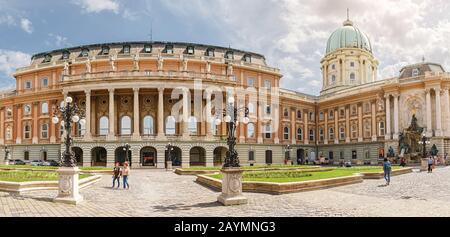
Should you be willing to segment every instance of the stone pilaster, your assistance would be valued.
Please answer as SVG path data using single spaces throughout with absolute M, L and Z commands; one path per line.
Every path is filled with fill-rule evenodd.
M 115 105 L 114 89 L 112 88 L 108 90 L 109 92 L 109 132 L 107 138 L 107 140 L 115 140 Z
M 85 121 L 86 119 L 85 129 L 85 133 L 84 138 L 86 141 L 90 141 L 92 140 L 91 125 L 92 118 L 91 113 L 91 90 L 87 89 L 89 90 L 85 90 L 86 104 Z
M 399 100 L 399 95 L 397 94 L 395 94 L 393 95 L 394 99 L 394 133 L 393 138 L 394 140 L 398 140 L 399 138 Z
M 431 111 L 432 113 L 431 100 L 431 93 L 430 89 L 426 89 L 425 91 L 426 95 L 426 122 L 427 126 L 426 131 L 426 135 L 427 137 L 431 137 L 432 135 L 432 116 Z
M 133 88 L 134 97 L 133 100 L 133 134 L 132 136 L 133 140 L 139 140 L 140 138 L 140 125 L 139 106 L 139 88 Z
M 435 112 L 436 118 L 436 136 L 442 136 L 442 124 L 441 101 L 441 92 L 440 88 L 436 88 L 435 91 L 435 98 L 436 102 L 435 106 L 436 110 Z
M 390 140 L 391 138 L 391 123 L 390 106 L 390 95 L 388 94 L 385 95 L 386 104 L 385 108 L 386 118 L 386 129 L 385 140 Z
M 164 93 L 164 89 L 165 88 L 162 87 L 158 88 L 158 122 L 157 120 L 158 126 L 158 131 L 157 133 L 158 139 L 161 139 L 165 137 L 164 128 L 164 96 L 163 98 Z

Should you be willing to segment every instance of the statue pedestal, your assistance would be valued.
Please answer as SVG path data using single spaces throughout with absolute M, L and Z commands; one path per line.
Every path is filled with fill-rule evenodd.
M 226 168 L 221 170 L 223 176 L 222 181 L 222 192 L 218 199 L 216 200 L 226 206 L 235 205 L 247 204 L 247 198 L 242 195 L 242 176 L 243 170 L 240 168 Z
M 428 159 L 423 159 L 422 157 L 421 162 L 421 167 L 420 171 L 428 171 Z
M 79 193 L 79 173 L 80 171 L 78 167 L 62 167 L 57 170 L 57 172 L 59 175 L 59 185 L 58 196 L 52 201 L 56 202 L 70 204 L 77 204 L 81 202 L 83 198 Z
M 170 161 L 166 161 L 166 169 L 168 170 L 172 170 L 172 162 Z

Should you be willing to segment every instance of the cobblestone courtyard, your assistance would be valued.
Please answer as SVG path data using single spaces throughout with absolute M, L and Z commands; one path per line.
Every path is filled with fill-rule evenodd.
M 450 216 L 450 167 L 437 169 L 433 174 L 422 172 L 393 177 L 391 186 L 383 187 L 384 180 L 365 180 L 363 183 L 329 189 L 283 195 L 274 195 L 250 193 L 244 193 L 249 199 L 249 205 L 230 207 L 224 207 L 217 203 L 216 199 L 219 194 L 194 182 L 195 176 L 180 176 L 170 172 L 154 170 L 134 170 L 130 181 L 132 189 L 128 190 L 111 190 L 111 176 L 104 176 L 100 182 L 91 187 L 80 191 L 86 200 L 76 207 L 70 205 L 53 203 L 50 199 L 56 195 L 57 191 L 40 191 L 30 192 L 23 195 L 15 195 L 0 191 L 0 216 L 90 216 L 236 216 L 262 216 L 266 217 L 283 216 L 420 216 Z

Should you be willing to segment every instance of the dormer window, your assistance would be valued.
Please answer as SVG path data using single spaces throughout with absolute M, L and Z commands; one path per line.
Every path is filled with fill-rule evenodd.
M 233 51 L 227 51 L 225 55 L 226 60 L 227 59 L 232 60 L 234 59 L 234 55 Z
M 43 63 L 47 63 L 51 61 L 52 57 L 50 54 L 46 54 L 48 55 L 45 55 Z
M 166 45 L 165 49 L 165 53 L 169 54 L 173 54 L 174 50 L 173 52 L 173 45 Z
M 124 45 L 123 48 L 123 53 L 126 54 L 130 54 L 130 48 L 132 48 L 128 45 Z
M 212 48 L 208 48 L 206 52 L 206 56 L 210 57 L 214 57 L 215 55 L 214 49 Z
M 251 63 L 251 55 L 247 54 L 245 56 L 244 54 L 243 61 L 245 61 L 247 63 Z
M 194 54 L 194 47 L 192 46 L 188 46 L 186 50 L 187 54 L 192 55 Z
M 108 55 L 109 54 L 109 50 L 110 50 L 108 46 L 103 46 L 101 52 L 102 55 Z
M 419 70 L 420 69 L 417 68 L 413 69 L 412 73 L 412 77 L 417 77 L 419 74 Z
M 89 49 L 85 48 L 83 49 L 82 49 L 81 53 L 81 57 L 88 57 L 89 55 Z
M 64 51 L 62 55 L 62 59 L 65 60 L 69 59 L 70 55 L 70 52 L 66 51 Z
M 144 45 L 144 53 L 151 53 L 152 51 L 152 46 L 150 45 Z

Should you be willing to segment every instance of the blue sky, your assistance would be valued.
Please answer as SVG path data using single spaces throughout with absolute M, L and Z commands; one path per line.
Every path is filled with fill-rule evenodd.
M 347 0 L 338 1 L 326 0 L 129 0 L 13 0 L 0 0 L 0 90 L 14 87 L 14 80 L 11 75 L 17 67 L 26 66 L 32 54 L 55 49 L 86 44 L 121 41 L 138 41 L 150 39 L 150 29 L 153 24 L 153 40 L 170 41 L 181 41 L 226 46 L 265 54 L 269 65 L 280 68 L 283 74 L 282 87 L 312 94 L 318 94 L 321 87 L 320 60 L 324 53 L 327 39 L 334 30 L 341 26 L 346 17 L 346 8 L 349 7 L 351 18 L 360 29 L 367 33 L 373 44 L 375 57 L 380 61 L 379 79 L 396 76 L 400 67 L 410 63 L 418 63 L 424 55 L 426 60 L 441 63 L 446 68 L 450 68 L 450 46 L 447 40 L 450 36 L 450 4 L 443 0 L 430 1 L 402 0 L 395 1 L 385 0 L 376 1 L 366 0 L 355 1 Z

